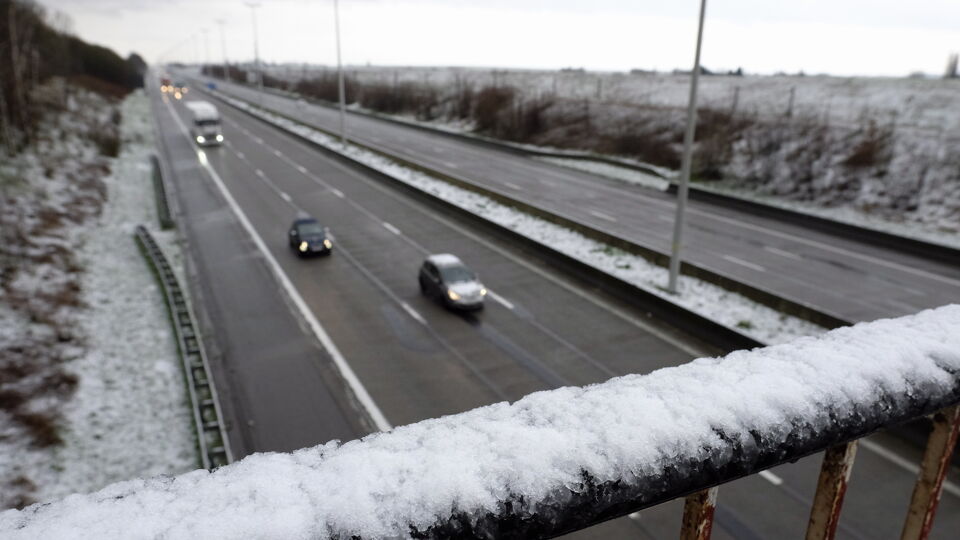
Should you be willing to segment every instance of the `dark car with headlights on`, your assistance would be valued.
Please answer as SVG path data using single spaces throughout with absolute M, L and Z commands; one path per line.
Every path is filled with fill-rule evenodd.
M 291 226 L 288 234 L 289 246 L 301 256 L 316 255 L 330 255 L 333 245 L 332 239 L 327 228 L 323 226 L 314 218 L 305 217 L 296 219 Z
M 456 256 L 449 254 L 438 254 L 427 257 L 420 269 L 418 278 L 421 292 L 430 297 L 438 298 L 447 307 L 457 309 L 481 309 L 488 291 L 480 281 L 476 273 L 471 270 Z

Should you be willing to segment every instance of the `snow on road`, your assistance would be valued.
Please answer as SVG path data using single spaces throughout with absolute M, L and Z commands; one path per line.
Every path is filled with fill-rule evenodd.
M 644 483 L 651 498 L 657 482 L 645 484 L 643 478 L 680 478 L 693 473 L 679 464 L 707 461 L 715 468 L 783 450 L 785 441 L 799 442 L 826 433 L 839 421 L 909 413 L 907 396 L 919 393 L 934 401 L 956 395 L 960 370 L 960 305 L 951 305 L 909 316 L 856 325 L 769 348 L 735 352 L 723 358 L 707 358 L 644 375 L 629 375 L 587 387 L 568 387 L 531 394 L 514 403 L 502 402 L 460 414 L 421 422 L 340 445 L 337 441 L 288 454 L 257 454 L 213 472 L 196 471 L 173 478 L 140 479 L 119 483 L 93 494 L 0 514 L 0 536 L 7 538 L 71 538 L 79 534 L 99 538 L 232 538 L 407 537 L 412 526 L 422 530 L 460 511 L 466 520 L 502 512 L 504 500 L 520 501 L 512 509 L 521 516 L 546 508 L 554 512 L 587 475 L 598 482 Z

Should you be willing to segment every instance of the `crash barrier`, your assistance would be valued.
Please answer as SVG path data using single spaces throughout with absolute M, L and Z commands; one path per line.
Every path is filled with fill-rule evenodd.
M 161 229 L 167 230 L 174 227 L 174 222 L 172 218 L 164 182 L 162 169 L 158 157 L 154 154 L 150 155 L 152 181 L 154 187 L 158 218 Z
M 174 329 L 192 408 L 198 446 L 203 468 L 211 470 L 231 463 L 233 459 L 216 391 L 207 360 L 205 350 L 187 299 L 167 259 L 148 230 L 141 225 L 136 227 L 135 236 L 137 243 L 154 272 L 162 288 L 168 310 Z

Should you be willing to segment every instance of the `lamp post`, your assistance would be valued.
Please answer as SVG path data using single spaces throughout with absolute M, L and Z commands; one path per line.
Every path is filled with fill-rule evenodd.
M 256 13 L 256 9 L 260 7 L 259 2 L 248 2 L 244 3 L 251 9 L 253 27 L 254 47 L 255 64 L 256 68 L 258 82 L 259 96 L 258 98 L 261 108 L 263 104 L 263 76 L 260 61 L 258 47 L 258 37 Z
M 210 62 L 210 56 L 208 36 L 208 29 L 203 27 L 202 31 L 204 44 L 205 53 L 204 62 L 204 67 L 209 66 Z
M 681 253 L 685 214 L 692 163 L 692 154 L 696 123 L 697 86 L 700 69 L 700 57 L 706 0 L 701 0 L 694 66 L 691 73 L 691 82 L 687 114 L 687 118 L 681 167 L 681 176 L 677 196 L 677 205 L 669 270 L 668 292 L 676 293 L 678 276 L 681 263 Z
M 339 127 L 341 144 L 346 146 L 345 121 L 345 89 L 341 58 L 340 31 L 338 0 L 334 0 L 335 28 L 338 75 L 339 109 Z
M 224 81 L 230 82 L 229 64 L 228 63 L 225 43 L 224 32 L 224 19 L 221 18 L 216 20 L 219 27 L 220 36 L 224 70 Z

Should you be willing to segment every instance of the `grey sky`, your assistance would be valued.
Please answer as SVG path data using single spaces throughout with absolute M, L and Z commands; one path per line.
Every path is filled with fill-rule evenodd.
M 691 64 L 698 0 L 485 0 L 341 0 L 345 62 L 358 64 L 449 65 L 551 68 L 570 66 L 613 70 L 686 68 Z M 743 68 L 749 72 L 771 73 L 775 71 L 899 76 L 915 71 L 940 74 L 950 52 L 960 51 L 960 1 L 953 0 L 708 0 L 703 59 L 704 66 L 716 69 Z M 217 19 L 223 17 L 227 54 L 231 60 L 249 60 L 253 55 L 250 9 L 240 0 L 39 0 L 42 5 L 65 12 L 72 18 L 76 32 L 84 39 L 113 47 L 123 54 L 136 50 L 153 63 L 163 53 L 171 60 L 196 61 L 207 56 L 201 31 L 206 27 L 211 61 L 221 61 L 222 55 Z M 262 0 L 258 15 L 261 55 L 266 61 L 334 63 L 332 0 Z

